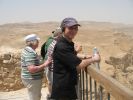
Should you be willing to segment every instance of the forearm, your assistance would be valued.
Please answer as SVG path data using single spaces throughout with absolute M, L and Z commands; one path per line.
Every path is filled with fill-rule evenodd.
M 42 70 L 46 67 L 46 66 L 45 62 L 44 64 L 42 64 L 38 66 L 33 65 L 29 66 L 28 67 L 29 72 L 34 73 L 38 72 Z
M 44 69 L 44 68 L 48 66 L 44 63 L 38 66 L 35 66 L 39 69 L 37 70 L 40 71 Z
M 85 69 L 85 67 L 86 67 L 92 63 L 94 62 L 92 58 L 88 58 L 90 59 L 86 59 L 82 60 L 82 61 L 79 65 L 78 67 L 77 65 L 77 70 L 79 71 L 81 69 Z
M 99 54 L 95 54 L 94 56 L 91 56 L 87 59 L 82 60 L 82 61 L 77 67 L 77 71 L 80 71 L 80 69 L 85 69 L 85 67 L 86 67 L 92 63 L 96 62 L 100 62 L 101 58 Z
M 85 55 L 83 54 L 77 54 L 77 57 L 81 59 L 84 59 L 85 57 Z
M 83 54 L 77 54 L 77 57 L 81 59 L 87 59 L 92 58 L 92 56 Z

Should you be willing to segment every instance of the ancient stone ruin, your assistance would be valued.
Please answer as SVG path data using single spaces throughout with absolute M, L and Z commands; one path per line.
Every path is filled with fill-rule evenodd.
M 18 90 L 22 88 L 24 88 L 23 84 L 21 80 L 21 66 L 20 62 L 21 64 L 20 60 L 21 52 L 19 51 L 11 51 L 13 52 L 9 52 L 1 53 L 0 56 L 0 91 L 11 91 Z M 43 85 L 44 88 L 47 84 L 46 78 L 44 78 L 43 81 L 44 84 Z
M 21 72 L 20 67 L 20 53 L 9 53 L 11 52 L 8 53 L 0 54 L 0 91 L 8 91 L 17 90 L 23 87 L 23 85 L 21 81 L 20 74 L 20 70 Z

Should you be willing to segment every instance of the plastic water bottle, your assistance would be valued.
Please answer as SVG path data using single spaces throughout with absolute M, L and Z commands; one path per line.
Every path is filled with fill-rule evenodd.
M 93 53 L 94 56 L 99 53 L 97 48 L 95 47 L 94 46 Z M 98 62 L 96 62 L 94 63 L 97 69 L 100 69 L 100 66 Z

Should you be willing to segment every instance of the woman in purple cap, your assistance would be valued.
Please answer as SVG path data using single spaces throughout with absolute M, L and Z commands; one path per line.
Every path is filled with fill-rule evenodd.
M 94 62 L 98 62 L 100 61 L 100 57 L 97 53 L 95 56 L 87 58 L 88 59 L 81 60 L 78 56 L 77 58 L 77 53 L 74 48 L 74 45 L 73 40 L 76 35 L 78 31 L 78 26 L 80 26 L 76 20 L 77 19 L 71 18 L 65 18 L 62 22 L 60 27 L 61 27 L 63 34 L 63 35 L 59 40 L 55 46 L 53 56 L 54 63 L 53 72 L 53 82 L 51 98 L 55 100 L 76 100 L 77 98 L 77 96 L 75 86 L 77 85 L 78 77 L 78 73 L 80 69 L 84 69 L 89 65 Z

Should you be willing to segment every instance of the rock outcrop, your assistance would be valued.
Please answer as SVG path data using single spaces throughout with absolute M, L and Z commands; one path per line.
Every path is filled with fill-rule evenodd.
M 131 89 L 133 90 L 133 48 L 126 53 L 120 54 L 119 56 L 111 57 L 110 56 L 109 60 L 105 60 L 106 63 L 112 65 L 114 68 L 114 73 L 113 77 L 117 80 L 124 85 L 125 85 Z

